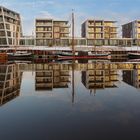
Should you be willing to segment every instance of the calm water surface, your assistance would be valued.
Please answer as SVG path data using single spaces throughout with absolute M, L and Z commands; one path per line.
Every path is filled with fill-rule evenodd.
M 78 63 L 73 64 L 69 63 L 31 64 L 17 64 L 19 63 L 3 64 L 0 65 L 0 97 L 1 101 L 0 112 L 0 140 L 94 140 L 104 140 L 102 139 L 114 140 L 125 139 L 136 140 L 140 139 L 140 85 L 140 64 L 124 63 L 96 62 L 86 64 Z

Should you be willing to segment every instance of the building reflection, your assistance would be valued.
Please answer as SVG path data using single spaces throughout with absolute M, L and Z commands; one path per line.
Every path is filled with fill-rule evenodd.
M 124 82 L 136 88 L 140 88 L 140 64 L 133 64 L 133 69 L 127 70 L 123 70 L 122 74 L 123 80 Z
M 35 86 L 36 90 L 53 90 L 53 88 L 68 88 L 68 86 L 70 82 L 70 72 L 67 67 L 67 65 L 53 64 L 36 64 L 35 67 Z
M 117 81 L 123 79 L 123 81 L 139 89 L 140 85 L 140 64 L 128 63 L 119 63 L 101 62 L 95 61 L 95 62 L 84 64 L 86 63 L 76 63 L 72 64 L 72 63 L 67 64 L 61 63 L 38 64 L 34 64 L 35 72 L 35 89 L 38 90 L 52 90 L 55 88 L 69 88 L 70 83 L 73 91 L 74 91 L 73 87 L 76 87 L 72 85 L 75 84 L 74 79 L 76 79 L 77 73 L 74 77 L 74 71 L 81 71 L 81 78 L 80 80 L 85 87 L 92 93 L 92 92 L 96 93 L 96 90 L 108 88 L 116 88 L 117 86 Z M 122 72 L 122 76 L 120 73 L 118 72 Z
M 0 105 L 2 105 L 10 101 L 18 96 L 19 96 L 20 92 L 21 81 L 22 77 L 22 73 L 19 68 L 19 64 L 1 64 L 0 67 Z
M 118 81 L 118 79 L 117 69 L 116 65 L 112 64 L 104 63 L 94 63 L 90 65 L 88 64 L 87 70 L 85 72 L 85 70 L 80 73 L 82 73 L 81 78 L 81 80 L 83 84 L 86 88 L 90 90 L 91 93 L 93 90 L 95 94 L 96 92 L 96 90 L 99 89 L 111 88 L 118 87 L 115 84 L 116 81 Z

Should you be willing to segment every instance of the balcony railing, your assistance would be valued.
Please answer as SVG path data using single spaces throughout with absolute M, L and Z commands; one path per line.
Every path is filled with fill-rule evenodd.
M 36 26 L 52 26 L 52 23 L 42 23 L 38 22 L 40 23 L 36 23 Z

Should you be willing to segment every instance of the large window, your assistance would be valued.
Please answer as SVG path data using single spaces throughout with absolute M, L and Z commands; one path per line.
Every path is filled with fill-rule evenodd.
M 4 24 L 2 23 L 0 23 L 0 29 L 4 29 Z
M 106 22 L 105 21 L 104 26 L 113 26 L 114 23 L 112 22 Z
M 6 38 L 0 38 L 0 45 L 7 45 Z
M 3 19 L 1 15 L 0 18 L 0 22 L 3 22 Z
M 60 27 L 54 27 L 54 32 L 60 32 Z
M 11 37 L 11 32 L 9 30 L 7 33 L 8 38 L 9 37 Z
M 6 29 L 10 30 L 10 25 L 8 24 L 6 24 Z
M 8 39 L 9 44 L 12 45 L 12 39 Z
M 96 38 L 98 39 L 102 38 L 102 34 L 96 34 Z
M 102 28 L 95 28 L 95 32 L 99 32 L 97 33 L 102 32 Z
M 58 33 L 54 33 L 54 38 L 60 38 L 60 34 Z
M 87 40 L 87 45 L 90 46 L 90 45 L 93 46 L 94 44 L 94 40 Z
M 0 31 L 0 35 L 1 37 L 5 36 L 5 32 L 4 31 Z
M 103 25 L 103 22 L 101 21 L 95 21 L 95 26 L 99 26 Z

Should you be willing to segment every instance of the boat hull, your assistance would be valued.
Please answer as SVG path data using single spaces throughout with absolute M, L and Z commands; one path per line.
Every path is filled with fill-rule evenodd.
M 140 54 L 138 53 L 132 53 L 128 54 L 129 59 L 140 59 Z
M 59 55 L 58 58 L 59 59 L 67 60 L 74 59 L 111 59 L 111 55 L 99 55 L 85 56 L 63 56 Z
M 8 54 L 8 60 L 29 60 L 33 58 L 32 55 L 33 54 L 28 53 L 30 54 Z

